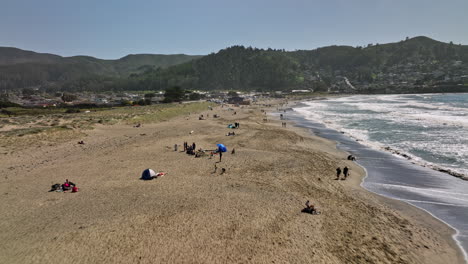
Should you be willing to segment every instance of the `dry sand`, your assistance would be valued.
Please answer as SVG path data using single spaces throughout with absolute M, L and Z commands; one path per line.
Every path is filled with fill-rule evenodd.
M 334 143 L 310 135 L 307 131 L 292 127 L 282 128 L 281 121 L 262 122 L 264 117 L 259 108 L 236 109 L 237 115 L 228 110 L 219 108 L 209 112 L 210 118 L 201 121 L 195 114 L 137 128 L 127 125 L 99 126 L 83 138 L 85 145 L 79 145 L 73 140 L 52 146 L 28 147 L 23 150 L 2 155 L 0 162 L 0 263 L 359 263 L 463 263 L 463 258 L 450 236 L 453 231 L 427 214 L 403 203 L 389 200 L 368 192 L 359 187 L 363 173 L 362 169 L 346 159 L 347 154 L 336 150 Z M 236 148 L 236 154 L 225 153 L 221 164 L 207 157 L 195 158 L 173 149 L 175 142 L 181 146 L 184 141 L 196 142 L 197 148 L 214 149 L 216 143 L 224 143 L 229 149 Z M 67 178 L 76 183 L 81 190 L 77 193 L 47 192 L 52 184 L 62 182 Z M 166 176 L 150 181 L 139 180 L 142 171 L 147 168 L 167 172 Z M 335 181 L 335 167 L 351 167 L 351 177 L 345 181 Z M 321 216 L 301 213 L 305 200 L 310 200 L 321 212 Z M 227 137 L 226 123 L 241 122 L 236 136 Z M 222 118 L 212 119 L 214 113 L 220 114 Z M 226 168 L 226 173 L 221 175 L 221 168 Z M 215 163 L 219 169 L 214 173 Z

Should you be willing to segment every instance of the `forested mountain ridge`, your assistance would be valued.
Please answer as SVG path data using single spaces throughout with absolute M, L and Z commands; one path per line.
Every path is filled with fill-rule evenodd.
M 169 55 L 149 54 L 142 54 L 128 55 L 122 58 L 115 60 L 105 60 L 87 56 L 62 57 L 57 55 L 27 51 L 15 48 L 0 47 L 0 89 L 14 90 L 29 87 L 45 87 L 52 86 L 61 88 L 66 83 L 71 83 L 75 81 L 86 79 L 93 79 L 126 78 L 135 73 L 143 73 L 158 68 L 163 68 L 182 63 L 202 57 L 182 54 Z M 66 90 L 67 86 L 62 88 Z
M 19 77 L 16 88 L 38 85 L 44 90 L 53 91 L 158 90 L 164 90 L 175 85 L 190 90 L 235 90 L 286 91 L 294 89 L 312 89 L 316 91 L 325 91 L 329 90 L 350 92 L 346 89 L 356 87 L 356 92 L 381 92 L 389 87 L 398 92 L 420 91 L 418 87 L 432 87 L 462 85 L 468 84 L 468 46 L 441 42 L 425 37 L 414 37 L 394 43 L 382 44 L 370 44 L 365 47 L 339 46 L 331 46 L 310 50 L 289 51 L 238 46 L 233 46 L 202 57 L 188 57 L 184 55 L 170 55 L 166 57 L 162 55 L 130 55 L 115 61 L 108 61 L 82 56 L 65 58 L 59 63 L 25 63 L 0 67 L 0 88 L 5 85 L 5 76 L 11 81 L 11 76 Z M 159 62 L 167 65 L 171 63 L 176 64 L 165 68 L 152 66 L 148 64 L 154 58 L 150 56 L 158 56 Z
M 458 45 L 436 41 L 426 37 L 416 37 L 395 43 L 383 44 L 370 44 L 366 47 L 332 46 L 309 50 L 288 51 L 267 49 L 267 50 L 241 46 L 234 46 L 206 56 L 198 60 L 156 71 L 147 72 L 136 77 L 140 84 L 135 86 L 142 86 L 157 90 L 163 90 L 171 86 L 180 86 L 186 89 L 217 90 L 276 90 L 311 89 L 324 91 L 331 87 L 338 87 L 345 77 L 360 88 L 367 89 L 381 89 L 383 85 L 405 84 L 412 85 L 417 83 L 434 85 L 441 77 L 445 79 L 453 77 L 461 80 L 461 76 L 468 74 L 468 46 Z

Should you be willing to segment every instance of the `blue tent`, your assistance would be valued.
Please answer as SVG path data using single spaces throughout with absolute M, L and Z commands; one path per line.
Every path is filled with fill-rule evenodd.
M 218 152 L 227 152 L 227 148 L 222 144 L 217 144 L 218 148 Z

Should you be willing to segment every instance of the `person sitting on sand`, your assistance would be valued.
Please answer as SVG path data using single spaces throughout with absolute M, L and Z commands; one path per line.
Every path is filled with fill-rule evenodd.
M 65 191 L 71 190 L 73 186 L 74 188 L 75 184 L 71 182 L 67 179 L 66 180 L 64 183 L 63 185 L 62 183 L 62 190 Z
M 305 204 L 307 206 L 301 211 L 312 214 L 317 214 L 318 212 L 316 210 L 314 205 L 309 203 L 311 202 L 308 199 Z

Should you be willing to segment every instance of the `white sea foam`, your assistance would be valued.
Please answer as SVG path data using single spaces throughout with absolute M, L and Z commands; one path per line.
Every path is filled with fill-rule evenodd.
M 326 127 L 342 132 L 366 145 L 376 149 L 382 149 L 389 146 L 396 152 L 411 158 L 413 162 L 428 167 L 449 169 L 456 172 L 468 175 L 468 163 L 464 163 L 468 158 L 468 141 L 462 141 L 468 134 L 468 103 L 466 108 L 451 105 L 445 102 L 436 100 L 441 96 L 433 93 L 426 95 L 392 95 L 370 96 L 355 96 L 336 98 L 320 101 L 310 101 L 305 103 L 307 107 L 293 109 L 307 119 L 324 124 Z M 385 129 L 373 126 L 377 120 L 387 126 L 389 136 L 385 138 Z M 374 133 L 384 134 L 380 138 L 370 137 Z M 415 151 L 423 151 L 427 157 L 419 156 Z M 400 140 L 392 142 L 396 135 Z M 430 152 L 435 153 L 432 158 Z

